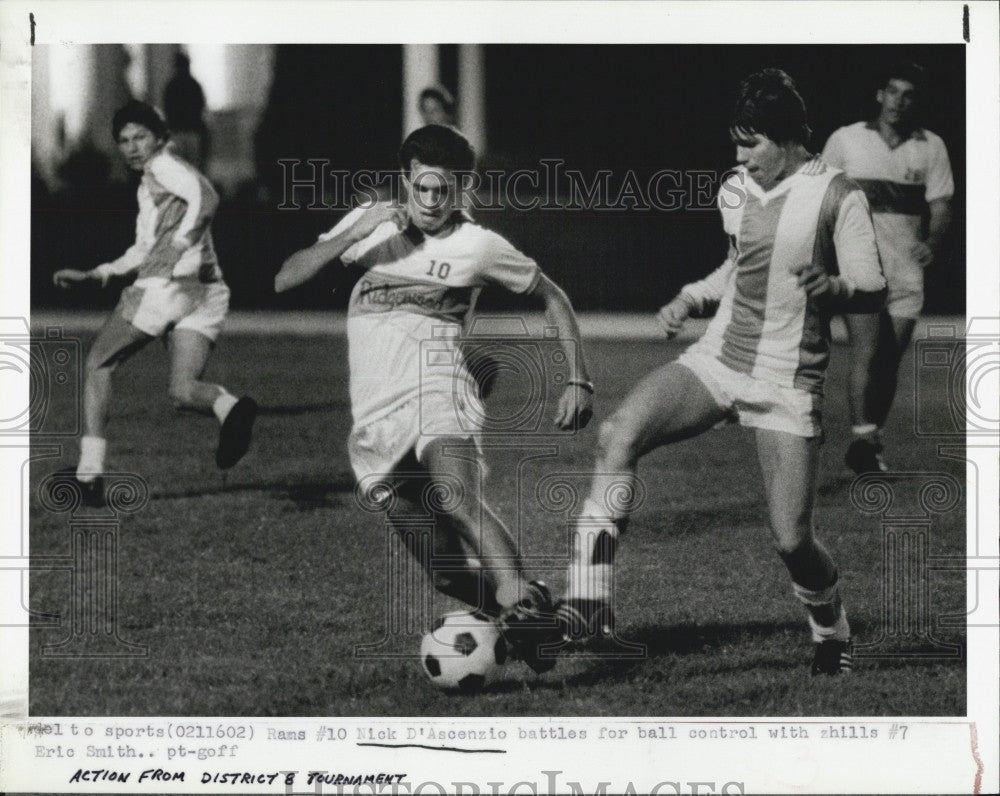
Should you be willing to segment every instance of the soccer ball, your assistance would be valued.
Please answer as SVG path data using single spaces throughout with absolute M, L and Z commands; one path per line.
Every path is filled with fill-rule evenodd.
M 495 622 L 479 613 L 468 611 L 459 611 L 446 614 L 435 621 L 433 629 L 422 638 L 420 653 L 422 667 L 432 683 L 444 690 L 466 693 L 476 693 L 497 677 L 507 655 L 507 648 Z

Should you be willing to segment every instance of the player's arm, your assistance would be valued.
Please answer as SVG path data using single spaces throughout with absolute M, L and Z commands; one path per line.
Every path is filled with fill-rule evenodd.
M 55 285 L 61 288 L 67 288 L 89 281 L 95 281 L 100 282 L 101 286 L 106 286 L 109 279 L 113 276 L 123 276 L 137 269 L 142 265 L 149 250 L 149 244 L 143 238 L 140 232 L 141 220 L 137 220 L 136 242 L 120 257 L 111 262 L 102 264 L 90 270 L 68 269 L 62 269 L 55 272 L 53 279 Z
M 881 312 L 886 296 L 886 282 L 883 274 L 870 213 L 863 192 L 855 186 L 843 199 L 838 209 L 833 232 L 833 241 L 839 274 L 832 274 L 827 271 L 827 263 L 817 260 L 795 266 L 791 270 L 797 277 L 798 283 L 811 298 L 819 299 L 832 313 L 864 314 Z
M 932 262 L 939 260 L 944 251 L 947 238 L 952 222 L 952 208 L 951 197 L 943 197 L 929 202 L 929 213 L 927 237 L 924 242 L 928 248 Z
M 928 204 L 929 212 L 927 235 L 923 243 L 927 248 L 920 261 L 928 265 L 940 259 L 945 249 L 952 220 L 952 206 L 951 201 L 954 190 L 954 182 L 947 150 L 943 141 L 933 136 L 931 140 L 931 151 L 927 168 L 925 198 Z
M 731 239 L 729 254 L 726 260 L 716 269 L 704 279 L 685 285 L 674 299 L 660 309 L 657 318 L 668 339 L 676 336 L 691 313 L 696 311 L 700 313 L 720 301 L 734 271 L 736 258 L 735 245 Z
M 167 154 L 152 158 L 148 167 L 151 174 L 166 190 L 182 199 L 186 204 L 185 213 L 173 234 L 171 242 L 175 249 L 183 252 L 200 240 L 211 223 L 219 203 L 218 195 L 205 179 L 200 179 L 194 169 L 187 166 L 171 155 Z
M 556 426 L 563 430 L 585 427 L 593 415 L 593 397 L 594 389 L 586 367 L 578 322 L 570 300 L 565 292 L 543 273 L 539 273 L 538 279 L 527 294 L 544 305 L 546 324 L 558 330 L 558 339 L 568 361 L 573 369 L 568 380 L 566 389 L 560 399 L 555 420 Z
M 380 202 L 365 210 L 338 232 L 336 226 L 331 237 L 324 237 L 311 246 L 296 252 L 285 261 L 275 278 L 275 292 L 280 293 L 298 286 L 312 279 L 328 264 L 344 255 L 351 247 L 367 238 L 379 226 L 387 221 L 393 222 L 401 230 L 408 221 L 405 207 L 389 202 Z
M 96 273 L 96 269 L 89 270 L 73 269 L 60 269 L 53 274 L 53 283 L 58 287 L 66 289 L 85 282 L 94 280 L 98 281 L 102 281 L 100 276 Z
M 736 212 L 746 201 L 745 173 L 738 169 L 724 179 L 721 185 L 717 201 L 723 227 L 728 236 L 729 248 L 726 260 L 705 278 L 685 285 L 674 299 L 660 309 L 657 318 L 667 338 L 671 339 L 676 336 L 691 313 L 696 311 L 701 312 L 720 302 L 733 277 L 738 257 L 736 239 L 739 222 Z
M 592 416 L 593 387 L 584 360 L 578 323 L 570 300 L 565 292 L 542 272 L 535 261 L 518 250 L 500 235 L 483 231 L 481 248 L 476 259 L 479 276 L 486 282 L 499 285 L 512 292 L 531 297 L 543 305 L 547 325 L 557 329 L 559 343 L 572 369 L 566 389 L 560 399 L 555 420 L 556 425 L 563 430 L 585 426 Z

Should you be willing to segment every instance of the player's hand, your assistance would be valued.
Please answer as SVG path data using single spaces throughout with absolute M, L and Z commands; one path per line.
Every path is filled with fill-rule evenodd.
M 367 237 L 379 226 L 388 221 L 394 223 L 398 229 L 403 230 L 409 222 L 408 212 L 404 206 L 394 202 L 385 201 L 376 203 L 366 210 L 351 227 L 351 234 L 354 239 L 360 241 Z
M 660 309 L 657 318 L 667 338 L 672 339 L 676 337 L 690 313 L 690 305 L 684 297 L 679 296 Z
M 934 250 L 923 241 L 917 241 L 912 245 L 911 254 L 915 262 L 922 268 L 928 267 L 934 261 Z
M 171 239 L 171 246 L 176 250 L 180 252 L 184 252 L 192 246 L 186 235 L 180 234 L 175 234 Z
M 593 393 L 584 386 L 570 384 L 567 388 L 560 399 L 554 424 L 561 430 L 569 430 L 577 428 L 584 428 L 589 422 L 593 415 Z
M 791 267 L 791 273 L 797 277 L 797 284 L 804 289 L 809 297 L 818 298 L 833 292 L 833 284 L 822 263 L 808 262 Z
M 94 272 L 75 269 L 62 269 L 55 272 L 53 276 L 53 281 L 56 286 L 65 289 L 95 279 L 100 281 L 100 277 Z

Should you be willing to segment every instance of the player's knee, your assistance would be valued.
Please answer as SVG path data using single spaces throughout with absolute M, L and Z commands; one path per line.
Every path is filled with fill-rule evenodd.
M 603 463 L 624 466 L 635 457 L 636 443 L 636 436 L 633 425 L 626 416 L 617 413 L 601 423 L 598 432 L 598 453 Z

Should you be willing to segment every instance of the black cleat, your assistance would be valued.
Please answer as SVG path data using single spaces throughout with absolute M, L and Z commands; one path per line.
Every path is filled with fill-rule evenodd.
M 815 676 L 823 674 L 830 676 L 841 674 L 850 674 L 853 669 L 853 663 L 852 646 L 850 641 L 828 640 L 815 645 L 815 652 L 810 675 Z
M 858 438 L 851 443 L 844 457 L 845 464 L 858 475 L 869 473 L 883 473 L 888 472 L 889 468 L 882 456 L 883 447 L 880 443 L 864 438 Z
M 216 459 L 217 466 L 221 469 L 228 469 L 234 466 L 245 454 L 249 447 L 253 426 L 258 410 L 258 404 L 251 398 L 245 396 L 240 398 L 227 415 L 220 428 Z
M 500 618 L 501 633 L 510 646 L 512 657 L 521 659 L 538 675 L 553 669 L 557 663 L 554 647 L 562 642 L 562 629 L 555 616 L 548 588 L 541 581 L 531 581 L 530 592 Z
M 607 639 L 614 635 L 615 617 L 611 605 L 601 600 L 571 598 L 558 601 L 555 610 L 563 638 L 566 642 L 581 643 L 591 640 Z
M 47 486 L 51 501 L 57 505 L 62 502 L 57 495 L 60 485 L 74 484 L 81 494 L 83 505 L 93 508 L 104 508 L 106 504 L 104 493 L 104 482 L 101 476 L 89 481 L 82 481 L 77 477 L 75 469 L 66 469 L 54 473 Z

